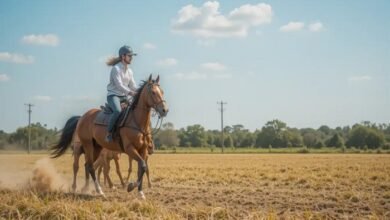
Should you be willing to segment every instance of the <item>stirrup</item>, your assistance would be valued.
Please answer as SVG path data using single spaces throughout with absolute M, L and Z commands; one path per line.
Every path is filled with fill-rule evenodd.
M 111 133 L 107 135 L 105 139 L 105 141 L 111 143 L 109 142 L 113 142 L 113 137 L 112 133 Z

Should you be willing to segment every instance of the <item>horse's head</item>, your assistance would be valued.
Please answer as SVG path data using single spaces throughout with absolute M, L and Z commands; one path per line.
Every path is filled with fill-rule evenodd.
M 152 79 L 152 75 L 150 75 L 146 85 L 145 87 L 146 91 L 146 103 L 147 107 L 150 107 L 155 109 L 158 113 L 160 117 L 164 117 L 167 115 L 168 111 L 168 107 L 166 102 L 164 99 L 164 93 L 159 84 L 159 76 L 154 80 Z

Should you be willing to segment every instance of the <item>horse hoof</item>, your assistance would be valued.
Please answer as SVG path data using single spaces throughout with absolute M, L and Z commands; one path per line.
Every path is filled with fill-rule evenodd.
M 143 192 L 141 190 L 139 193 L 140 197 L 142 200 L 146 200 L 146 198 Z
M 105 199 L 106 199 L 106 195 L 102 192 L 101 192 L 99 193 L 98 194 L 98 195 Z
M 131 192 L 132 190 L 138 186 L 138 184 L 136 183 L 129 183 L 127 188 L 127 192 Z

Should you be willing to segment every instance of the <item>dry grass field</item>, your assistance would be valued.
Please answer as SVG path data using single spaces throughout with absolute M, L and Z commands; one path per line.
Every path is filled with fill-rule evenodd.
M 390 154 L 367 155 L 363 154 L 233 154 L 226 155 L 188 154 L 158 154 L 151 156 L 149 163 L 153 187 L 149 188 L 144 180 L 146 201 L 139 200 L 136 191 L 129 193 L 119 187 L 119 180 L 112 168 L 111 175 L 119 188 L 115 190 L 104 188 L 107 198 L 96 197 L 93 192 L 91 183 L 91 194 L 69 193 L 69 187 L 72 177 L 72 158 L 69 153 L 58 159 L 43 159 L 47 155 L 0 154 L 0 219 L 37 219 L 154 219 L 390 219 Z M 83 160 L 78 177 L 78 189 L 83 186 L 84 181 Z M 122 171 L 125 176 L 127 169 L 127 158 L 123 155 L 121 159 Z M 135 179 L 134 171 L 131 180 Z

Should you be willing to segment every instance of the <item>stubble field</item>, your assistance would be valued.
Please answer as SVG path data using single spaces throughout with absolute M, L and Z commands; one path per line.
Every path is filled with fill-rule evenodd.
M 232 154 L 225 155 L 215 154 L 156 154 L 151 156 L 149 163 L 153 187 L 148 189 L 145 178 L 144 185 L 146 201 L 140 200 L 136 191 L 129 193 L 121 188 L 112 162 L 111 176 L 118 189 L 112 190 L 105 187 L 106 199 L 94 195 L 93 184 L 90 184 L 91 192 L 86 194 L 68 192 L 72 177 L 72 155 L 67 154 L 58 159 L 47 159 L 47 155 L 39 154 L 28 155 L 20 154 L 0 154 L 0 219 L 25 219 L 29 218 L 56 219 L 66 218 L 81 219 L 253 219 L 390 219 L 390 154 L 367 155 L 363 154 Z M 83 159 L 81 160 L 78 178 L 78 189 L 82 188 L 84 181 Z M 128 167 L 127 156 L 122 155 L 121 169 L 124 176 Z M 135 180 L 136 166 L 134 162 L 131 180 Z

